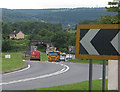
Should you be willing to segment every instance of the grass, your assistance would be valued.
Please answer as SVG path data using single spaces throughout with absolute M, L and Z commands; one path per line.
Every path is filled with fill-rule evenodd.
M 74 33 L 78 31 L 76 30 L 70 30 L 67 32 L 72 33 Z
M 35 89 L 38 90 L 89 90 L 89 81 L 85 81 L 83 82 L 77 83 L 65 85 L 58 86 L 52 87 L 43 88 Z M 102 90 L 102 80 L 93 80 L 92 83 L 92 89 L 95 90 Z M 106 91 L 108 89 L 107 84 L 107 79 L 106 82 Z
M 67 62 L 71 62 L 82 63 L 89 63 L 89 60 L 84 60 L 74 59 L 70 59 L 72 60 L 68 60 Z M 101 60 L 93 60 L 93 64 L 103 64 L 103 61 Z M 108 64 L 108 61 L 105 63 Z
M 45 52 L 41 52 L 41 61 L 47 61 L 48 59 L 48 57 L 47 57 Z
M 25 62 L 22 61 L 22 56 L 23 58 L 24 53 L 20 52 L 15 52 L 17 53 L 11 52 L 9 53 L 2 53 L 2 62 L 1 60 L 2 64 L 2 72 L 6 72 L 11 70 L 18 69 L 25 66 L 26 65 Z M 9 58 L 5 58 L 5 55 L 9 55 L 7 54 L 11 55 L 11 56 L 10 60 Z
M 31 90 L 21 91 L 24 92 L 32 92 L 36 91 L 45 92 L 49 91 L 54 92 L 54 91 L 57 92 L 65 92 L 63 91 L 67 92 L 65 91 L 70 92 L 76 92 L 74 91 L 81 92 L 79 91 L 85 92 L 89 92 L 89 81 L 85 81 L 83 82 L 77 83 L 65 85 L 51 87 L 41 88 Z M 93 92 L 97 92 L 99 89 L 99 92 L 102 92 L 102 80 L 93 80 L 92 83 L 92 88 Z M 108 80 L 106 80 L 106 90 L 108 90 Z

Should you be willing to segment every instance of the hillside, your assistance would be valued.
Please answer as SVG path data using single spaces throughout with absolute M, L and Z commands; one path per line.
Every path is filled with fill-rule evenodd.
M 64 8 L 62 9 L 3 9 L 3 21 L 6 22 L 11 22 L 26 21 L 39 21 L 46 22 L 57 23 L 61 23 L 66 25 L 68 24 L 72 25 L 76 24 L 81 20 L 94 20 L 99 18 L 101 14 L 102 15 L 114 15 L 117 13 L 108 12 L 107 13 L 105 8 Z

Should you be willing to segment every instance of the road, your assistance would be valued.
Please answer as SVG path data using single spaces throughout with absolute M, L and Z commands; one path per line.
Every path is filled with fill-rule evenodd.
M 24 70 L 12 73 L 4 74 L 3 73 L 2 79 L 3 81 L 1 85 L 3 90 L 25 90 L 39 88 L 44 87 L 48 87 L 62 85 L 75 83 L 84 81 L 88 80 L 89 76 L 88 77 L 89 69 L 89 65 L 87 64 L 81 63 L 63 62 L 57 63 L 53 63 L 45 61 L 36 62 L 32 61 L 33 62 L 27 61 L 25 62 L 28 63 L 29 66 L 29 70 L 28 68 Z M 93 65 L 93 79 L 97 79 L 102 77 L 102 65 Z

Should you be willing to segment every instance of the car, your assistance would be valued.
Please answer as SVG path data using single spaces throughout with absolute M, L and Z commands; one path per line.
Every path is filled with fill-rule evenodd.
M 71 54 L 67 54 L 66 56 L 66 60 L 72 59 L 72 55 Z
M 61 55 L 60 57 L 60 61 L 66 61 L 66 56 Z

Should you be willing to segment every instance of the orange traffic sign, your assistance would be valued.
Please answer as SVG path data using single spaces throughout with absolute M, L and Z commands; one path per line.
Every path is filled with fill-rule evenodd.
M 119 37 L 120 39 L 120 25 L 118 24 L 92 24 L 88 25 L 77 25 L 77 29 L 76 42 L 76 49 L 75 54 L 76 58 L 81 59 L 96 59 L 113 60 L 119 60 L 120 50 L 119 45 L 120 47 Z

